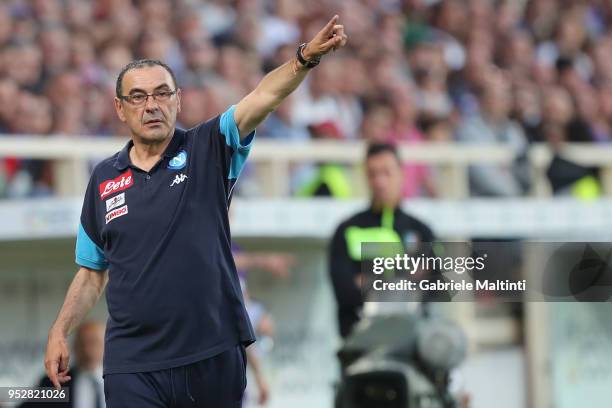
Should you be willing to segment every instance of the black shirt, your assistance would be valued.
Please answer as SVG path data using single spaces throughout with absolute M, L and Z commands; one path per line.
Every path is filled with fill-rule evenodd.
M 370 208 L 353 216 L 339 225 L 332 239 L 329 251 L 329 270 L 338 308 L 338 320 L 341 337 L 348 337 L 354 325 L 359 321 L 359 313 L 363 305 L 362 293 L 355 283 L 355 277 L 361 273 L 361 266 L 360 259 L 351 254 L 351 243 L 347 241 L 347 230 L 352 227 L 366 228 L 379 227 L 385 224 L 383 211 Z M 406 248 L 412 245 L 416 245 L 421 242 L 432 242 L 434 238 L 433 232 L 424 223 L 397 208 L 388 212 L 388 219 L 393 229 L 397 234 Z
M 130 141 L 122 151 L 103 161 L 94 170 L 85 195 L 76 249 L 76 263 L 95 270 L 110 270 L 106 294 L 109 315 L 105 337 L 104 374 L 154 371 L 189 364 L 218 354 L 241 342 L 247 345 L 255 341 L 255 335 L 247 314 L 231 250 L 228 210 L 233 188 L 252 144 L 254 132 L 241 142 L 231 106 L 224 114 L 189 130 L 176 130 L 161 160 L 148 173 L 134 166 L 129 158 Z

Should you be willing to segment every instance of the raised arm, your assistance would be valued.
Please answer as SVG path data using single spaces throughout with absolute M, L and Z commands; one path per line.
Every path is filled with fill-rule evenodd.
M 63 305 L 56 320 L 49 331 L 48 341 L 45 359 L 45 366 L 48 377 L 57 389 L 71 378 L 68 374 L 69 364 L 69 351 L 67 343 L 67 337 L 84 318 L 98 300 L 108 281 L 108 272 L 81 267 L 75 276 L 69 288 Z
M 246 96 L 237 104 L 234 117 L 242 139 L 250 133 L 303 81 L 309 69 L 298 61 L 296 56 L 289 61 L 269 73 L 264 77 L 253 91 Z M 313 61 L 333 50 L 343 47 L 346 43 L 347 37 L 344 31 L 344 26 L 337 23 L 339 16 L 335 15 L 326 25 L 302 50 L 302 55 L 306 61 Z

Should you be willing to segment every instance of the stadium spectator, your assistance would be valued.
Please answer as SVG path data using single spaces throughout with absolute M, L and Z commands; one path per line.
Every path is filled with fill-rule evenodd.
M 479 112 L 472 115 L 464 120 L 459 127 L 457 133 L 458 140 L 465 143 L 483 145 L 489 145 L 502 144 L 518 154 L 522 153 L 526 149 L 527 141 L 523 131 L 517 123 L 509 119 L 509 115 L 511 107 L 511 94 L 508 82 L 501 73 L 496 73 L 483 82 L 483 86 L 478 90 Z M 470 187 L 472 194 L 480 196 L 517 196 L 526 193 L 528 180 L 525 163 L 518 162 L 511 165 L 486 164 L 472 165 L 469 170 L 470 180 Z
M 234 244 L 232 250 L 238 273 L 247 311 L 258 337 L 260 345 L 247 349 L 247 356 L 248 364 L 254 377 L 257 390 L 257 400 L 259 405 L 266 405 L 270 394 L 269 386 L 262 367 L 262 354 L 261 345 L 272 344 L 275 331 L 274 319 L 267 311 L 264 305 L 250 297 L 247 285 L 247 272 L 256 269 L 262 269 L 268 271 L 277 278 L 285 279 L 289 277 L 291 268 L 295 263 L 294 257 L 277 253 L 251 253 L 241 250 L 239 246 Z M 247 389 L 245 397 L 249 394 Z
M 490 2 L 480 0 L 390 1 L 344 0 L 340 12 L 351 28 L 354 41 L 317 70 L 279 117 L 271 116 L 270 136 L 275 137 L 290 124 L 291 133 L 305 139 L 311 137 L 307 127 L 331 121 L 339 128 L 343 140 L 365 139 L 410 142 L 447 139 L 448 129 L 463 128 L 481 113 L 477 92 L 500 71 L 507 80 L 494 86 L 512 89 L 512 108 L 503 114 L 521 128 L 528 142 L 556 141 L 608 142 L 612 137 L 612 4 L 600 1 L 543 0 Z M 208 118 L 252 87 L 267 71 L 290 58 L 294 42 L 310 37 L 324 16 L 337 11 L 337 2 L 330 0 L 307 0 L 299 3 L 282 0 L 249 1 L 223 0 L 200 2 L 189 0 L 120 1 L 100 0 L 4 0 L 0 5 L 0 101 L 13 101 L 0 104 L 0 132 L 13 134 L 24 132 L 19 116 L 22 95 L 49 98 L 38 106 L 49 105 L 38 124 L 39 132 L 103 136 L 128 134 L 106 105 L 119 69 L 135 58 L 159 57 L 177 71 L 179 83 L 204 105 L 202 112 Z M 17 161 L 5 157 L 0 174 L 7 184 L 1 197 L 10 189 L 28 197 L 53 190 L 52 177 L 43 180 L 34 173 L 26 176 L 37 181 L 26 185 L 14 176 Z M 435 194 L 427 169 L 406 170 L 405 196 Z M 565 109 L 570 105 L 572 112 L 568 127 L 547 119 L 550 110 Z M 558 107 L 548 107 L 551 93 L 562 97 Z M 187 111 L 181 120 L 185 126 L 198 120 Z M 390 132 L 383 122 L 391 111 Z M 52 126 L 41 126 L 48 121 L 48 109 Z

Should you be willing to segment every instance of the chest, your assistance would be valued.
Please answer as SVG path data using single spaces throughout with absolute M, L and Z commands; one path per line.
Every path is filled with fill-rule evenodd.
M 172 157 L 161 158 L 148 172 L 131 165 L 113 178 L 101 181 L 98 186 L 97 217 L 103 239 L 114 236 L 131 236 L 135 234 L 158 233 L 169 227 L 175 222 L 188 223 L 190 218 L 204 216 L 212 211 L 215 206 L 223 206 L 221 201 L 216 199 L 219 195 L 223 197 L 222 191 L 223 185 L 219 183 L 219 172 L 217 166 L 205 157 L 195 157 L 193 152 L 185 147 Z

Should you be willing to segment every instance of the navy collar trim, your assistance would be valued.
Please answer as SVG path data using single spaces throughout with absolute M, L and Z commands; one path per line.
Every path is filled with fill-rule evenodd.
M 178 153 L 179 149 L 182 145 L 184 140 L 185 131 L 175 127 L 175 131 L 170 142 L 163 153 L 162 157 L 174 157 Z M 129 167 L 131 164 L 129 156 L 129 152 L 134 143 L 133 144 L 133 140 L 129 140 L 122 150 L 118 154 L 114 164 L 114 166 L 117 170 L 122 171 Z

